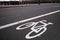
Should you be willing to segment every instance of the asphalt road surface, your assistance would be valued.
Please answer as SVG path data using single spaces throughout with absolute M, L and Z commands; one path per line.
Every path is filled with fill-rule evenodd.
M 0 8 L 0 40 L 60 40 L 60 11 L 59 10 L 60 10 L 60 3 L 45 3 L 45 4 L 41 4 L 39 5 L 37 4 L 37 5 L 25 5 L 25 6 L 21 6 L 21 7 L 8 7 L 8 8 Z M 31 35 L 30 35 L 31 37 L 36 35 L 38 35 L 38 36 L 34 37 L 34 38 L 30 38 L 30 39 L 26 38 L 26 36 L 29 32 L 34 31 L 30 29 L 35 25 L 33 25 L 31 26 L 32 23 L 30 25 L 29 22 L 38 22 L 38 21 L 46 20 L 47 22 L 50 22 L 53 23 L 52 25 L 48 25 L 48 26 L 46 26 L 47 30 L 44 33 L 42 33 L 42 35 L 38 35 L 38 34 L 40 34 L 41 32 L 36 33 L 36 32 L 31 33 Z M 31 26 L 32 27 L 26 28 L 26 29 L 18 30 L 16 28 L 21 25 L 26 23 L 29 23 L 25 25 L 25 28 L 26 26 L 28 27 L 28 26 Z M 10 25 L 10 26 L 8 26 L 1 29 L 1 27 L 5 26 L 5 25 L 11 24 L 11 23 L 15 23 L 18 22 L 17 24 L 13 25 L 12 26 Z M 21 22 L 22 21 L 26 19 L 30 19 L 31 18 L 32 20 L 26 21 L 26 22 Z M 40 18 L 36 18 L 35 20 L 34 17 L 36 17 L 40 15 L 41 16 Z M 44 14 L 49 14 L 49 15 L 44 15 Z M 44 16 L 41 16 L 41 15 L 44 15 Z M 39 25 L 42 25 L 42 24 L 39 24 Z M 24 26 L 21 27 L 24 28 Z M 45 29 L 41 30 L 42 31 Z M 51 13 L 51 15 L 49 13 Z M 21 22 L 20 24 L 19 22 Z M 54 14 L 53 14 L 54 13 Z M 37 26 L 36 26 L 37 27 Z

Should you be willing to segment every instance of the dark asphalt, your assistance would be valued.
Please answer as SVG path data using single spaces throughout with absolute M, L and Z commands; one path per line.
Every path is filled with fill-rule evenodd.
M 46 4 L 34 5 L 27 5 L 20 7 L 14 7 L 4 8 L 0 8 L 0 26 L 11 23 L 15 22 L 26 19 L 40 15 L 47 13 L 54 12 L 52 11 L 60 10 L 60 3 L 44 3 Z M 44 20 L 46 20 L 55 24 L 51 25 L 47 26 L 47 31 L 45 33 L 38 37 L 31 39 L 28 40 L 60 40 L 60 12 L 58 12 L 58 13 L 44 17 L 40 18 L 30 21 L 29 22 L 34 22 Z M 31 31 L 30 28 L 22 30 L 16 30 L 16 27 L 19 25 L 20 25 L 22 24 L 18 24 L 18 25 L 16 25 L 3 29 L 0 30 L 0 40 L 27 40 L 25 37 L 27 33 L 29 33 Z M 26 21 L 25 24 L 26 23 L 27 23 Z M 23 25 L 24 23 L 22 23 Z

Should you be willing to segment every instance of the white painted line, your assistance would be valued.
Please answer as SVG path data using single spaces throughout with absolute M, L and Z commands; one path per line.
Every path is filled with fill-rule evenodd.
M 60 12 L 60 10 L 56 10 L 58 11 L 55 11 L 48 13 L 41 15 L 34 17 L 23 20 L 15 22 L 8 24 L 1 26 L 0 25 L 0 29 L 2 29 L 8 27 L 21 23 L 33 20 L 39 18 L 46 16 L 57 13 L 58 12 Z

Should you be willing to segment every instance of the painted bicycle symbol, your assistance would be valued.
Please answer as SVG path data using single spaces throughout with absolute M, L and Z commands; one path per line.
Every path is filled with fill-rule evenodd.
M 31 38 L 34 38 L 39 36 L 43 34 L 47 30 L 47 27 L 45 27 L 54 23 L 48 22 L 46 20 L 38 21 L 38 22 L 30 22 L 20 25 L 16 28 L 16 30 L 22 30 L 31 27 L 31 31 L 25 37 L 26 39 L 31 39 Z M 38 33 L 37 35 L 34 35 L 34 36 L 30 36 L 32 32 L 33 33 L 33 32 Z M 42 25 L 38 25 L 38 24 L 42 24 Z M 25 26 L 24 28 L 23 26 Z M 21 28 L 22 26 L 23 28 Z M 41 31 L 41 32 L 40 31 Z M 40 32 L 40 33 L 39 32 Z

